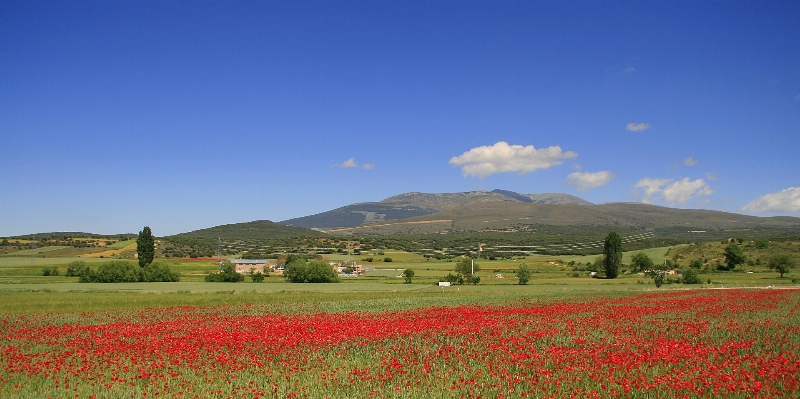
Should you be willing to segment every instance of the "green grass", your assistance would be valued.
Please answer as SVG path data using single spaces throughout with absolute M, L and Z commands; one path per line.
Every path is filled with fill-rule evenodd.
M 5 256 L 30 256 L 32 251 L 35 254 L 39 254 L 68 248 L 70 248 L 66 246 L 45 246 L 47 247 L 36 248 L 32 250 L 30 249 L 22 250 L 6 254 Z
M 81 258 L 36 258 L 34 267 L 30 266 L 30 257 L 0 257 L 0 313 L 76 312 L 180 306 L 209 306 L 217 304 L 275 303 L 364 300 L 368 298 L 417 298 L 424 303 L 429 296 L 451 295 L 470 297 L 477 302 L 491 301 L 509 296 L 566 295 L 597 292 L 630 292 L 656 290 L 651 279 L 639 274 L 623 275 L 614 280 L 592 279 L 584 271 L 573 271 L 573 267 L 556 261 L 568 262 L 572 260 L 581 263 L 593 261 L 594 257 L 533 256 L 512 260 L 479 260 L 481 283 L 477 286 L 461 286 L 442 289 L 435 284 L 448 273 L 454 273 L 455 261 L 428 261 L 417 255 L 396 251 L 384 251 L 384 255 L 398 260 L 391 262 L 362 263 L 366 267 L 374 269 L 357 278 L 344 278 L 337 284 L 287 284 L 280 275 L 272 275 L 259 284 L 251 283 L 248 276 L 245 283 L 206 283 L 203 276 L 217 268 L 217 263 L 209 261 L 161 260 L 181 274 L 181 283 L 163 283 L 88 284 L 78 282 L 78 277 L 65 277 L 66 265 L 79 259 L 93 266 L 113 259 Z M 736 272 L 701 273 L 699 277 L 704 282 L 710 279 L 713 287 L 758 287 L 798 285 L 792 282 L 800 273 L 794 269 L 785 279 L 778 278 L 778 274 L 763 267 L 746 267 L 754 273 Z M 517 285 L 516 271 L 521 263 L 527 263 L 534 272 L 527 286 Z M 398 277 L 406 267 L 415 270 L 414 284 L 403 284 L 403 279 Z M 59 267 L 60 276 L 42 276 L 42 266 Z M 663 285 L 661 290 L 708 288 L 708 286 Z M 665 254 L 668 248 L 657 248 L 644 251 L 654 259 Z M 631 252 L 624 255 L 629 259 Z
M 311 306 L 320 311 L 338 311 L 435 306 L 447 306 L 470 303 L 492 303 L 523 298 L 572 296 L 602 293 L 606 294 L 639 292 L 654 288 L 640 285 L 598 284 L 592 281 L 588 284 L 494 285 L 440 287 L 429 284 L 341 283 L 335 284 L 294 284 L 286 283 L 264 284 L 242 283 L 152 283 L 96 284 L 65 283 L 43 284 L 0 284 L 0 314 L 65 313 L 97 312 L 180 306 L 210 306 L 240 304 L 277 304 L 284 310 L 300 304 L 303 309 Z
M 83 261 L 87 263 L 100 263 L 107 262 L 114 259 L 104 258 L 63 257 L 55 258 L 46 258 L 36 257 L 34 260 L 34 266 L 37 267 L 44 266 L 63 265 L 65 266 L 74 261 Z M 31 257 L 10 257 L 4 256 L 0 258 L 0 268 L 9 267 L 31 266 Z

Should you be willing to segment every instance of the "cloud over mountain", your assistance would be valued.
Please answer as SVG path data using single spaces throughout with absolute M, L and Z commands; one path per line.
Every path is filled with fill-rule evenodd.
M 743 206 L 739 211 L 750 213 L 759 213 L 772 212 L 781 213 L 788 212 L 786 213 L 800 212 L 800 187 L 791 187 L 778 192 L 763 195 Z
M 711 195 L 715 192 L 703 179 L 697 179 L 693 181 L 687 177 L 677 181 L 669 179 L 655 179 L 645 178 L 636 183 L 634 189 L 641 193 L 642 197 L 642 202 L 648 203 L 652 203 L 656 200 L 663 200 L 671 204 L 677 203 L 682 205 L 695 198 Z
M 586 191 L 603 185 L 609 182 L 613 177 L 613 173 L 609 171 L 601 171 L 597 172 L 574 172 L 568 175 L 568 184 L 575 187 L 580 191 Z
M 458 156 L 452 157 L 449 162 L 452 165 L 461 167 L 463 176 L 477 176 L 481 178 L 502 172 L 517 172 L 524 174 L 540 169 L 547 169 L 553 166 L 561 164 L 563 160 L 577 157 L 577 153 L 570 151 L 563 151 L 560 146 L 552 146 L 545 148 L 537 149 L 532 145 L 525 146 L 519 145 L 510 145 L 505 142 L 499 142 L 493 145 L 476 147 Z

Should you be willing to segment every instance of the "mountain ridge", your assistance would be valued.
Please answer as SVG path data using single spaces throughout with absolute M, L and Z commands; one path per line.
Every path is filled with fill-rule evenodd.
M 486 202 L 497 203 L 504 203 L 574 204 L 584 206 L 594 205 L 578 197 L 567 194 L 557 193 L 533 194 L 520 194 L 512 191 L 496 189 L 492 191 L 479 190 L 475 191 L 451 193 L 433 193 L 411 192 L 395 195 L 377 202 L 365 202 L 348 205 L 324 212 L 278 222 L 282 225 L 324 230 L 346 228 L 424 216 L 450 209 L 462 207 L 469 204 Z

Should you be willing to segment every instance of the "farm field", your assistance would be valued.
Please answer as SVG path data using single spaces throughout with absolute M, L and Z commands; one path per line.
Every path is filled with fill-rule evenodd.
M 744 266 L 736 272 L 700 272 L 701 285 L 667 284 L 658 288 L 643 274 L 629 273 L 612 280 L 592 278 L 580 267 L 598 256 L 531 256 L 500 260 L 477 259 L 481 284 L 438 288 L 438 280 L 454 270 L 457 260 L 435 260 L 399 250 L 368 251 L 359 256 L 327 255 L 325 261 L 356 260 L 367 268 L 364 275 L 334 284 L 291 284 L 275 272 L 260 283 L 209 283 L 202 280 L 219 265 L 211 260 L 159 259 L 181 275 L 180 283 L 78 283 L 78 278 L 65 276 L 68 263 L 81 260 L 93 267 L 113 259 L 83 256 L 50 257 L 57 249 L 30 256 L 0 256 L 0 398 L 85 397 L 275 398 L 294 397 L 468 398 L 529 397 L 797 397 L 800 367 L 800 296 L 795 273 L 783 278 L 763 265 Z M 668 258 L 669 251 L 695 249 L 680 246 L 647 249 L 645 253 L 656 261 Z M 533 272 L 528 285 L 517 285 L 516 272 L 525 263 Z M 404 269 L 415 270 L 413 284 L 401 284 Z M 131 241 L 119 241 L 102 250 L 130 249 Z M 44 267 L 59 269 L 59 275 L 42 276 Z
M 217 298 L 249 298 L 249 303 L 219 303 L 214 306 L 162 306 L 132 310 L 116 308 L 117 304 L 105 303 L 106 310 L 12 314 L 0 316 L 0 397 L 30 398 L 51 397 L 187 397 L 191 398 L 380 397 L 390 398 L 605 397 L 796 397 L 800 391 L 800 289 L 721 289 L 624 291 L 609 285 L 601 289 L 545 290 L 540 287 L 464 287 L 449 292 L 415 285 L 398 286 L 397 292 L 376 289 L 372 292 L 189 293 L 173 294 L 118 293 L 124 298 L 180 295 Z M 5 292 L 0 293 L 3 302 L 25 299 L 17 295 L 44 295 L 47 302 L 70 301 L 54 292 Z M 66 298 L 85 300 L 84 296 L 104 293 L 69 293 Z

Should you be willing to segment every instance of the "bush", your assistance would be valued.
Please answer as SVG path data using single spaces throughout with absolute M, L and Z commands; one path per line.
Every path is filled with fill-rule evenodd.
M 339 281 L 336 273 L 330 265 L 325 262 L 318 261 L 307 263 L 305 259 L 299 258 L 286 265 L 284 272 L 284 276 L 288 282 L 295 283 L 331 283 Z
M 205 282 L 240 282 L 244 281 L 244 276 L 236 272 L 235 267 L 233 263 L 229 261 L 222 262 L 222 270 L 218 273 L 211 273 L 205 276 Z
M 385 262 L 391 262 L 393 261 L 392 258 L 388 257 L 386 257 L 382 260 Z
M 125 261 L 113 261 L 100 265 L 97 271 L 90 271 L 80 276 L 80 282 L 105 283 L 138 282 L 141 281 L 141 269 L 138 265 L 134 265 Z
M 56 266 L 53 266 L 49 267 L 43 267 L 42 270 L 42 275 L 45 276 L 57 276 L 59 275 L 59 271 L 57 267 Z
M 68 266 L 66 272 L 66 276 L 73 277 L 79 277 L 90 271 L 89 266 L 85 262 L 81 261 L 72 261 Z
M 685 284 L 702 284 L 702 282 L 699 277 L 696 270 L 693 268 L 687 268 L 683 273 L 682 283 Z
M 454 275 L 450 273 L 442 279 L 444 280 L 442 281 L 450 282 L 452 286 L 453 285 L 463 285 L 464 283 L 464 278 L 461 274 Z
M 156 262 L 143 267 L 124 261 L 112 261 L 101 265 L 96 271 L 91 270 L 87 265 L 75 265 L 72 270 L 73 275 L 79 272 L 79 281 L 83 283 L 110 283 L 133 282 L 175 282 L 179 281 L 179 273 L 171 271 L 168 265 Z M 84 263 L 82 262 L 72 262 L 75 263 Z
M 180 279 L 179 273 L 171 271 L 168 265 L 158 262 L 154 262 L 141 269 L 142 275 L 141 281 L 146 282 L 178 282 Z
M 254 272 L 251 276 L 252 282 L 255 283 L 260 283 L 264 281 L 265 276 L 263 273 L 259 272 Z

